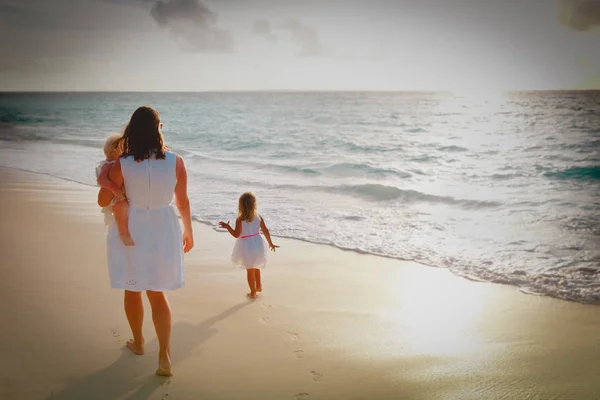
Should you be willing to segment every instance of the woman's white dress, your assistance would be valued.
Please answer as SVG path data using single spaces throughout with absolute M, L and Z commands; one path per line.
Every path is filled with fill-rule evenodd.
M 151 290 L 156 291 L 165 291 L 181 288 L 184 284 L 182 232 L 174 209 L 171 204 L 177 180 L 176 175 L 176 154 L 167 151 L 165 160 L 149 159 L 137 163 L 131 156 L 122 158 L 120 162 L 129 204 L 129 230 L 135 245 L 127 247 L 123 245 L 119 237 L 117 224 L 112 224 L 109 228 L 107 239 L 108 262 L 111 286 L 115 288 L 137 291 Z
M 236 265 L 244 267 L 247 269 L 254 268 L 262 268 L 266 267 L 267 257 L 267 247 L 260 233 L 260 217 L 256 216 L 251 222 L 242 221 L 242 228 L 240 237 L 236 241 L 233 249 L 231 261 Z

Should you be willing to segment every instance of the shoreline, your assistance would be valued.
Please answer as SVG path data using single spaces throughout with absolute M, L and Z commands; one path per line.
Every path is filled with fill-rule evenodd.
M 481 279 L 474 277 L 459 275 L 447 267 L 442 267 L 411 259 L 405 259 L 389 255 L 373 253 L 357 249 L 346 248 L 333 244 L 308 240 L 295 237 L 274 235 L 271 235 L 275 238 L 289 240 L 305 243 L 318 246 L 324 246 L 334 249 L 359 255 L 364 255 L 383 258 L 384 259 L 397 261 L 401 263 L 413 263 L 420 267 L 430 268 L 448 271 L 452 276 L 458 279 L 476 283 L 499 285 L 508 287 L 514 289 L 522 295 L 538 297 L 544 297 L 580 304 L 598 306 L 600 303 L 592 301 L 583 301 L 570 298 L 561 297 L 556 295 L 541 293 L 535 291 L 528 287 L 523 287 L 513 283 Z M 55 176 L 49 173 L 45 173 L 13 167 L 4 166 L 0 166 L 0 170 L 3 169 L 16 171 L 24 173 L 42 176 L 51 179 L 55 179 L 70 184 L 82 185 L 87 188 L 97 188 L 97 186 L 72 179 Z M 226 233 L 226 231 L 220 229 L 215 225 L 208 221 L 204 220 L 200 217 L 194 216 L 192 211 L 192 222 L 209 228 L 216 233 Z
M 130 334 L 122 306 L 122 291 L 110 289 L 106 264 L 106 230 L 95 202 L 95 189 L 22 172 L 0 169 L 0 247 L 3 256 L 0 301 L 9 306 L 0 309 L 3 328 L 0 332 L 0 350 L 3 356 L 0 398 L 36 400 L 101 399 L 221 399 L 409 399 L 591 399 L 600 394 L 600 336 L 600 308 L 546 297 L 527 296 L 503 285 L 484 285 L 457 278 L 450 271 L 286 239 L 277 240 L 281 248 L 271 256 L 263 275 L 264 291 L 254 303 L 245 299 L 247 288 L 243 272 L 227 263 L 234 241 L 200 224 L 195 225 L 196 247 L 185 256 L 186 287 L 168 294 L 173 310 L 172 351 L 174 378 L 155 377 L 157 344 L 148 307 L 144 324 L 146 355 L 137 357 L 123 347 Z

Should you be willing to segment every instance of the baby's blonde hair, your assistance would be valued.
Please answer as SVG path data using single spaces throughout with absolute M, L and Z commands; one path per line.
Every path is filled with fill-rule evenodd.
M 250 192 L 246 192 L 240 196 L 239 200 L 238 213 L 242 221 L 252 222 L 257 215 L 257 203 L 256 198 L 254 194 Z
M 104 153 L 107 159 L 113 156 L 115 149 L 122 153 L 122 135 L 118 134 L 111 134 L 105 141 L 104 149 Z

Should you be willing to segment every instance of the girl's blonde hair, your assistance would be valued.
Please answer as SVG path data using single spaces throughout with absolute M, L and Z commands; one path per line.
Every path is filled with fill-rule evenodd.
M 239 199 L 238 214 L 242 221 L 251 222 L 256 218 L 257 214 L 257 203 L 256 198 L 254 194 L 250 192 L 245 192 L 247 193 L 242 194 Z
M 104 149 L 104 153 L 107 158 L 111 158 L 114 153 L 117 149 L 120 155 L 122 152 L 122 135 L 118 134 L 111 134 L 105 141 Z

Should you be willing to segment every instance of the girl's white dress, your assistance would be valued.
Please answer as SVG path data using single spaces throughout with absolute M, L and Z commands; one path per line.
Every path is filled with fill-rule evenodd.
M 180 288 L 184 285 L 182 232 L 174 209 L 171 203 L 177 181 L 176 174 L 176 157 L 174 153 L 167 152 L 164 161 L 152 158 L 138 163 L 131 157 L 121 158 L 121 165 L 129 206 L 129 230 L 135 246 L 125 247 L 119 237 L 117 224 L 112 224 L 109 228 L 107 239 L 108 261 L 111 286 L 115 288 L 137 291 L 149 290 L 156 291 L 165 291 Z
M 255 268 L 265 268 L 267 260 L 267 247 L 263 238 L 260 233 L 260 217 L 256 216 L 251 222 L 242 221 L 242 228 L 240 237 L 236 241 L 233 250 L 231 259 L 234 264 L 248 269 Z

